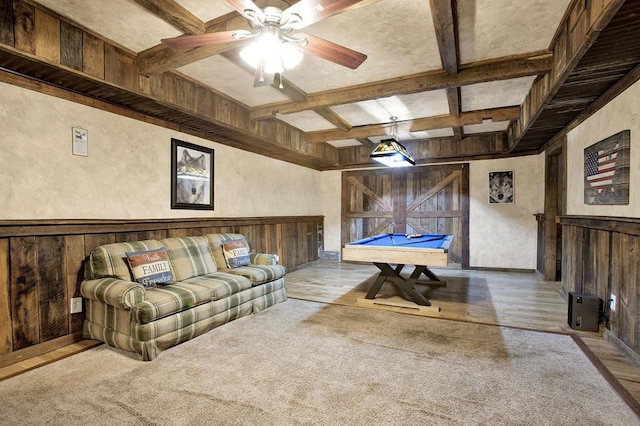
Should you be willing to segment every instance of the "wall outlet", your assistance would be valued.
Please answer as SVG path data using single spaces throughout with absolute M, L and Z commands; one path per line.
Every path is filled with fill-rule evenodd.
M 82 297 L 76 297 L 71 299 L 70 310 L 71 314 L 80 313 L 82 312 Z
M 615 311 L 616 309 L 616 296 L 613 294 L 611 294 L 609 302 L 609 307 L 611 311 Z

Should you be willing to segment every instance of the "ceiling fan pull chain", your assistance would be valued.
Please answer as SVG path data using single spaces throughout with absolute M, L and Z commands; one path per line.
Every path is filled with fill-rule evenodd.
M 261 58 L 259 61 L 259 71 L 260 75 L 259 80 L 260 83 L 264 83 L 265 80 L 264 79 L 263 72 L 264 74 L 264 60 Z

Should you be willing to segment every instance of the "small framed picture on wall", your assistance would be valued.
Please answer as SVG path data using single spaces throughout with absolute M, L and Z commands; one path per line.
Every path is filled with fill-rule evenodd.
M 214 188 L 213 184 L 214 156 L 214 150 L 175 139 L 172 139 L 171 152 L 171 209 L 200 209 L 213 210 Z
M 491 204 L 514 204 L 514 170 L 509 171 L 495 171 L 489 172 L 489 180 L 488 184 L 489 202 Z

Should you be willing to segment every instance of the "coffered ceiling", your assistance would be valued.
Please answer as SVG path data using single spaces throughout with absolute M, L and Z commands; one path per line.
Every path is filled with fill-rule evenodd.
M 0 68 L 67 89 L 177 126 L 180 131 L 317 169 L 369 166 L 368 152 L 391 132 L 391 116 L 397 117 L 399 139 L 419 163 L 457 159 L 500 157 L 535 152 L 638 64 L 639 54 L 628 47 L 601 57 L 586 70 L 603 69 L 602 64 L 619 64 L 597 91 L 551 128 L 539 121 L 562 88 L 567 96 L 567 82 L 591 49 L 599 34 L 624 18 L 619 11 L 626 2 L 626 15 L 638 13 L 637 1 L 586 2 L 566 0 L 363 0 L 343 11 L 304 28 L 304 32 L 366 54 L 368 58 L 356 69 L 350 69 L 306 53 L 298 67 L 284 72 L 273 84 L 254 88 L 254 73 L 238 57 L 242 42 L 179 50 L 169 48 L 160 40 L 177 36 L 250 28 L 245 19 L 224 0 L 5 0 L 0 10 Z M 42 16 L 59 21 L 61 56 L 47 56 L 37 41 L 48 37 Z M 77 66 L 65 63 L 65 39 L 71 33 L 82 33 L 77 51 L 82 53 Z M 91 39 L 104 43 L 104 73 L 89 66 Z M 32 15 L 33 50 L 25 52 L 21 42 L 28 13 Z M 285 10 L 298 0 L 254 0 L 259 7 L 272 6 Z M 110 71 L 109 49 L 116 49 L 123 64 Z M 527 97 L 547 78 L 541 99 L 527 103 Z M 638 15 L 633 23 L 618 23 L 635 33 L 629 43 L 637 41 Z M 588 21 L 579 38 L 571 36 L 582 17 Z M 128 85 L 123 76 L 108 78 L 115 72 L 136 76 Z M 572 42 L 572 50 L 562 51 L 563 37 Z M 314 0 L 313 5 L 331 1 Z

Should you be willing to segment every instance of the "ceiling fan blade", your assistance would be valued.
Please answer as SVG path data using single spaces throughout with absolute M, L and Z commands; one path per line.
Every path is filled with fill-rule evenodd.
M 242 15 L 246 18 L 252 21 L 257 18 L 260 20 L 264 20 L 264 13 L 253 1 L 249 0 L 226 0 L 226 2 Z
M 164 44 L 174 49 L 186 49 L 198 47 L 203 45 L 207 45 L 219 43 L 224 43 L 238 41 L 238 38 L 234 37 L 234 35 L 239 35 L 243 38 L 252 33 L 244 30 L 235 30 L 233 31 L 226 31 L 209 33 L 194 35 L 188 35 L 165 39 L 161 40 Z
M 302 0 L 283 11 L 283 17 L 282 22 L 286 22 L 289 16 L 293 15 L 297 15 L 301 18 L 301 22 L 290 25 L 292 28 L 299 29 L 303 28 L 330 16 L 334 15 L 351 6 L 363 0 Z
M 366 59 L 367 55 L 337 44 L 331 42 L 308 34 L 298 33 L 296 35 L 306 39 L 308 43 L 304 46 L 300 46 L 296 43 L 291 44 L 304 52 L 352 69 L 358 68 Z

